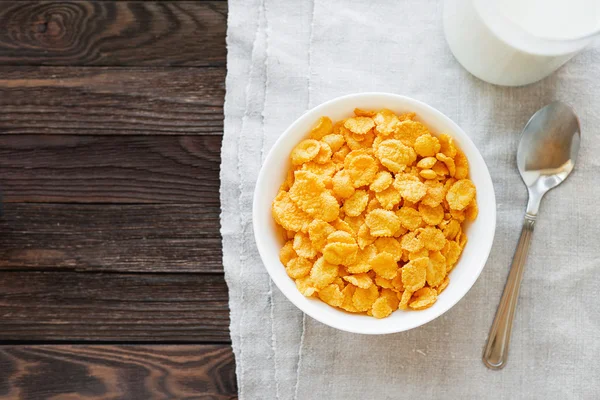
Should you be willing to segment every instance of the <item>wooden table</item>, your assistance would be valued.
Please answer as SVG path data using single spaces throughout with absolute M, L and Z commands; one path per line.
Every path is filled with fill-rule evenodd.
M 228 329 L 229 318 L 227 290 L 223 274 L 219 228 L 219 168 L 222 131 L 226 52 L 225 43 L 227 4 L 222 1 L 18 1 L 0 1 L 0 186 L 3 192 L 4 210 L 0 223 L 0 399 L 66 399 L 235 398 L 237 393 L 233 358 Z

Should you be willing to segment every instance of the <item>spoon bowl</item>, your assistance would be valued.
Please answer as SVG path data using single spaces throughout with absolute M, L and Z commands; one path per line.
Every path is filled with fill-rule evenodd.
M 541 200 L 546 192 L 557 186 L 566 179 L 573 170 L 580 145 L 581 132 L 579 120 L 572 108 L 561 102 L 556 101 L 544 107 L 535 113 L 524 127 L 517 153 L 517 165 L 522 178 L 528 190 L 529 196 L 520 238 L 515 253 L 508 278 L 488 339 L 483 356 L 483 362 L 489 369 L 501 369 L 506 365 L 513 321 L 526 259 Z
M 564 103 L 557 101 L 542 108 L 533 115 L 524 128 L 522 134 L 517 153 L 517 165 L 522 178 L 528 189 L 531 207 L 528 206 L 528 213 L 536 216 L 539 206 L 539 202 L 544 194 L 564 181 L 574 168 L 575 163 L 580 144 L 580 125 L 579 120 L 572 108 Z

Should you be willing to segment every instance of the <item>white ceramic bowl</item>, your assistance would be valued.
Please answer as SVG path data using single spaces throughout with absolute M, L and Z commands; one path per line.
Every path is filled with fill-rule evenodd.
M 496 220 L 496 206 L 493 184 L 487 167 L 481 155 L 467 134 L 444 114 L 428 105 L 408 97 L 384 93 L 360 93 L 337 98 L 317 106 L 300 117 L 285 131 L 274 145 L 262 166 L 255 189 L 253 208 L 253 224 L 256 243 L 263 262 L 271 278 L 286 297 L 306 314 L 327 325 L 344 331 L 366 334 L 384 334 L 405 331 L 422 325 L 441 315 L 453 306 L 468 292 L 479 276 L 486 262 L 493 242 Z M 297 289 L 293 280 L 289 278 L 279 259 L 279 253 L 283 240 L 271 214 L 271 205 L 290 166 L 289 155 L 294 146 L 305 138 L 313 125 L 320 116 L 327 115 L 334 121 L 352 116 L 355 107 L 370 110 L 389 108 L 397 113 L 416 112 L 417 118 L 426 124 L 435 133 L 446 133 L 452 136 L 467 157 L 470 165 L 470 178 L 476 186 L 479 215 L 466 229 L 468 242 L 458 263 L 450 274 L 450 283 L 432 307 L 421 311 L 398 310 L 383 320 L 364 315 L 348 313 L 330 306 L 319 300 L 303 296 Z

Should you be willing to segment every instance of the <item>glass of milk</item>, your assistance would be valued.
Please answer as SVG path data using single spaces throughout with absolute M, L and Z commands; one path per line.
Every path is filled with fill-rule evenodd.
M 480 79 L 497 85 L 517 86 L 529 84 L 548 76 L 591 42 L 600 32 L 600 0 L 444 0 L 444 32 L 450 48 L 456 58 L 467 70 Z

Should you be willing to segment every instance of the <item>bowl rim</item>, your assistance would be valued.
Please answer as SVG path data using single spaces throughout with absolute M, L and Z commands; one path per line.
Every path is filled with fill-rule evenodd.
M 262 164 L 259 173 L 254 189 L 253 197 L 252 214 L 253 231 L 257 248 L 263 265 L 271 279 L 288 300 L 305 314 L 322 323 L 333 328 L 351 333 L 370 335 L 379 335 L 397 333 L 413 329 L 428 323 L 444 314 L 466 296 L 478 279 L 487 263 L 494 241 L 497 221 L 496 198 L 492 179 L 484 159 L 476 145 L 465 131 L 450 118 L 440 111 L 428 104 L 408 96 L 385 92 L 359 92 L 333 98 L 318 105 L 306 111 L 296 119 L 288 127 L 273 144 Z M 262 187 L 267 176 L 265 167 L 275 155 L 275 151 L 291 132 L 296 130 L 297 126 L 302 125 L 309 114 L 318 114 L 322 110 L 336 103 L 351 99 L 371 96 L 388 97 L 388 98 L 408 102 L 427 109 L 452 127 L 452 133 L 459 132 L 460 139 L 469 143 L 475 150 L 474 156 L 478 159 L 478 163 L 483 167 L 484 180 L 489 181 L 493 203 L 491 204 L 492 222 L 489 228 L 492 233 L 489 241 L 482 250 L 485 254 L 480 265 L 473 275 L 471 280 L 465 287 L 464 293 L 455 299 L 444 303 L 437 313 L 415 323 L 400 327 L 390 327 L 386 329 L 382 328 L 376 331 L 358 327 L 356 328 L 341 325 L 335 322 L 329 321 L 318 312 L 314 312 L 306 308 L 291 296 L 287 292 L 282 286 L 280 280 L 271 273 L 272 266 L 267 263 L 267 250 L 260 240 L 255 239 L 259 236 L 257 231 L 259 222 L 257 218 L 260 201 L 257 195 L 257 188 Z M 333 308 L 337 312 L 344 312 Z

